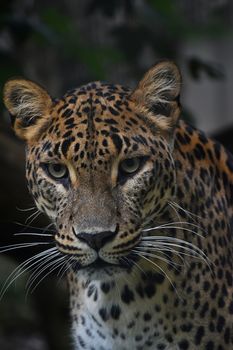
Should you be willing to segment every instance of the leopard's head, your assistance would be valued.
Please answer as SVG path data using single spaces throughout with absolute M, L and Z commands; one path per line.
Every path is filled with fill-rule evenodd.
M 97 260 L 117 265 L 130 262 L 133 257 L 134 249 L 140 241 L 143 229 L 159 218 L 175 192 L 175 172 L 172 155 L 174 129 L 180 113 L 179 97 L 181 81 L 179 70 L 174 63 L 165 61 L 157 64 L 147 72 L 134 91 L 116 85 L 94 82 L 68 92 L 59 100 L 53 100 L 43 88 L 30 81 L 22 79 L 13 79 L 7 82 L 4 89 L 4 102 L 12 117 L 13 127 L 17 135 L 26 141 L 26 171 L 29 188 L 38 208 L 47 215 L 55 225 L 56 233 L 54 237 L 58 250 L 76 261 L 79 267 L 93 266 Z

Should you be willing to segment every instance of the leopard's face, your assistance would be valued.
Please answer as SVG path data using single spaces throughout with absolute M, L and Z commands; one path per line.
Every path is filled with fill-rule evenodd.
M 49 127 L 42 133 L 37 143 L 28 146 L 27 157 L 27 176 L 29 187 L 39 209 L 45 212 L 55 224 L 56 228 L 55 238 L 58 249 L 67 254 L 72 254 L 82 266 L 90 265 L 99 257 L 105 261 L 114 264 L 119 264 L 132 253 L 140 238 L 143 228 L 159 216 L 174 192 L 175 176 L 170 147 L 165 137 L 153 126 L 147 125 L 144 119 L 137 111 L 134 102 L 130 100 L 130 95 L 118 86 L 108 86 L 96 83 L 74 91 L 66 95 L 64 99 L 54 106 Z M 100 239 L 95 242 L 90 238 L 99 235 Z
M 42 89 L 33 83 L 26 81 L 29 85 L 25 99 L 21 99 L 21 103 L 26 102 L 15 121 L 15 128 L 20 136 L 27 140 L 27 164 L 26 169 L 29 188 L 39 209 L 47 214 L 56 227 L 55 242 L 60 252 L 72 257 L 80 267 L 86 267 L 100 260 L 115 265 L 128 265 L 134 257 L 134 248 L 140 241 L 144 228 L 159 218 L 175 192 L 175 172 L 172 156 L 172 130 L 179 113 L 178 92 L 178 71 L 172 63 L 156 65 L 145 77 L 133 93 L 118 85 L 111 85 L 100 83 L 92 83 L 67 93 L 61 100 L 53 102 L 43 90 L 42 100 L 36 112 L 34 104 L 28 114 L 24 112 L 33 94 L 42 95 L 37 89 Z M 11 111 L 19 100 L 18 95 L 24 87 L 21 81 L 21 86 L 5 93 L 9 95 L 9 109 L 14 116 L 17 110 Z M 151 83 L 157 85 L 153 96 L 147 83 L 154 68 L 154 77 Z M 36 114 L 29 121 L 25 119 L 25 114 L 29 117 L 31 112 Z M 43 114 L 38 113 L 43 106 Z M 158 98 L 150 106 L 154 98 Z M 163 88 L 161 95 L 159 88 Z

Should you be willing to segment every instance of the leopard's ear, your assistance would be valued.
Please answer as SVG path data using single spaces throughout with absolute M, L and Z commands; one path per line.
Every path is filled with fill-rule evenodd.
M 153 120 L 160 129 L 165 131 L 173 128 L 180 114 L 180 106 L 179 99 L 181 84 L 181 76 L 178 68 L 172 61 L 162 61 L 151 68 L 144 76 L 132 94 L 131 97 L 136 104 L 137 110 L 145 116 Z
M 10 114 L 12 119 L 12 124 L 16 134 L 21 138 L 27 141 L 32 140 L 36 138 L 46 122 L 48 122 L 49 116 L 49 112 L 51 108 L 52 104 L 52 99 L 44 89 L 35 83 L 31 81 L 23 79 L 13 79 L 6 82 L 3 92 L 4 98 L 4 103 Z

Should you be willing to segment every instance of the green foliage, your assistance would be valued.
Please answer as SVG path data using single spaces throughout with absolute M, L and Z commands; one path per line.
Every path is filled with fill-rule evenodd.
M 37 40 L 41 45 L 45 46 L 48 44 L 52 44 L 56 50 L 63 54 L 65 58 L 76 61 L 77 63 L 81 63 L 87 66 L 92 76 L 96 79 L 103 79 L 107 78 L 105 72 L 105 66 L 108 61 L 113 64 L 117 61 L 118 62 L 123 59 L 122 53 L 118 50 L 112 47 L 102 47 L 92 44 L 87 44 L 86 39 L 85 41 L 71 22 L 70 18 L 60 13 L 55 8 L 47 8 L 42 12 L 40 17 L 43 22 L 43 27 L 47 29 L 39 32 L 37 35 Z
M 63 14 L 58 11 L 57 9 L 49 7 L 48 7 L 42 12 L 40 17 L 44 24 L 46 24 L 48 28 L 54 32 L 59 35 L 63 35 L 70 34 L 72 31 L 72 26 L 69 18 Z
M 133 0 L 113 0 L 109 1 L 101 0 L 88 0 L 83 14 L 88 22 L 97 12 L 102 14 L 103 18 L 113 18 L 121 11 L 125 19 L 118 24 L 113 24 L 110 35 L 113 43 L 111 46 L 102 44 L 98 46 L 92 42 L 88 43 L 88 33 L 80 33 L 73 20 L 59 9 L 48 4 L 40 7 L 40 12 L 34 13 L 34 8 L 27 8 L 27 2 L 23 3 L 19 13 L 15 6 L 16 0 L 6 1 L 0 3 L 0 33 L 6 32 L 11 42 L 8 48 L 2 49 L 0 46 L 0 85 L 11 75 L 20 75 L 24 72 L 23 62 L 19 60 L 20 50 L 29 41 L 34 42 L 41 49 L 52 49 L 60 56 L 79 64 L 85 65 L 94 79 L 106 79 L 106 67 L 121 62 L 127 64 L 132 75 L 141 75 L 142 66 L 140 60 L 141 55 L 144 49 L 149 47 L 156 57 L 176 59 L 177 48 L 182 40 L 197 40 L 206 36 L 226 35 L 230 31 L 226 27 L 224 5 L 221 11 L 213 12 L 206 23 L 197 23 L 189 21 L 182 11 L 180 3 L 173 0 L 146 0 L 139 6 Z M 223 77 L 218 67 L 210 62 L 204 62 L 202 58 L 187 57 L 187 68 L 195 79 L 203 69 L 208 76 L 214 78 Z

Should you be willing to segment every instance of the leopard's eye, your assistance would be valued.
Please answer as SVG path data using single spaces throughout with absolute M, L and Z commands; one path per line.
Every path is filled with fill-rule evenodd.
M 60 180 L 66 178 L 68 175 L 68 170 L 66 166 L 62 164 L 56 163 L 50 163 L 46 165 L 46 169 L 48 173 L 52 178 Z
M 144 165 L 149 158 L 149 156 L 139 156 L 137 157 L 129 158 L 124 160 L 121 162 L 120 162 L 118 170 L 118 175 L 117 182 L 121 185 L 123 185 L 126 181 L 134 176 Z
M 136 172 L 139 168 L 141 163 L 139 157 L 134 157 L 136 158 L 131 158 L 123 160 L 120 164 L 119 170 L 127 174 L 132 174 Z

